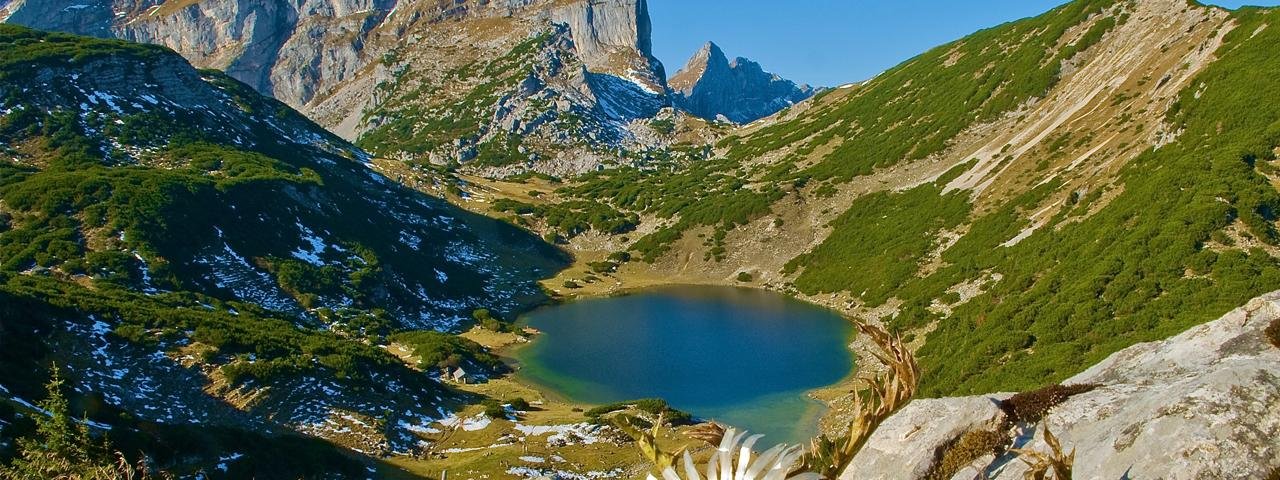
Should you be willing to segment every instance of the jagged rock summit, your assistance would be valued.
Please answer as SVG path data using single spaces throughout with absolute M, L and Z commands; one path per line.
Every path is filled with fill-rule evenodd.
M 726 119 L 739 124 L 748 123 L 773 114 L 791 105 L 809 98 L 816 93 L 815 89 L 807 85 L 800 85 L 765 71 L 758 63 L 742 57 L 729 60 L 719 46 L 709 41 L 689 60 L 685 67 L 670 79 L 673 103 L 678 107 L 694 115 L 708 119 Z
M 651 22 L 645 0 L 589 0 L 571 3 L 554 9 L 551 16 L 553 24 L 566 25 L 572 39 L 573 51 L 582 63 L 582 75 L 586 88 L 602 105 L 605 114 L 616 120 L 628 121 L 655 116 L 663 107 L 669 106 L 665 70 L 662 63 L 652 55 Z

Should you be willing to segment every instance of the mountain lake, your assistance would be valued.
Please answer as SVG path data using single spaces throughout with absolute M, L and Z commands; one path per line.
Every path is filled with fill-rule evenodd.
M 816 434 L 824 406 L 806 395 L 807 391 L 834 384 L 853 371 L 853 355 L 847 346 L 855 335 L 853 325 L 835 312 L 767 291 L 726 287 L 682 286 L 641 291 L 624 296 L 583 300 L 539 309 L 525 316 L 524 321 L 544 333 L 516 355 L 521 367 L 517 377 L 575 402 L 602 404 L 644 398 L 660 398 L 698 418 L 712 420 L 766 435 L 765 443 L 805 443 Z

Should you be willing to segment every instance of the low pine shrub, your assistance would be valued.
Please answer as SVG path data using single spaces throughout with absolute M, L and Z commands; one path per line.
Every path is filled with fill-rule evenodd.
M 926 478 L 928 480 L 944 480 L 949 479 L 976 460 L 990 454 L 997 454 L 1007 446 L 1009 436 L 995 430 L 973 430 L 961 435 L 952 445 L 947 448 L 940 459 L 934 464 Z
M 1043 418 L 1050 410 L 1073 396 L 1088 392 L 1098 388 L 1098 385 L 1085 384 L 1087 385 L 1054 385 L 1035 390 L 1017 394 L 1001 403 L 1001 407 L 1009 417 L 1009 421 L 1014 423 L 1029 422 L 1034 423 Z

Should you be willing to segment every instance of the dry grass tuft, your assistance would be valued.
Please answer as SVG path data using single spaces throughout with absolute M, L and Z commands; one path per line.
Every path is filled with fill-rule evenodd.
M 682 448 L 674 452 L 669 452 L 662 449 L 657 441 L 665 422 L 663 417 L 660 413 L 657 421 L 653 423 L 651 427 L 644 425 L 640 419 L 627 415 L 620 415 L 612 419 L 612 424 L 636 441 L 638 447 L 645 459 L 652 463 L 656 469 L 660 471 L 674 466 L 677 460 L 685 453 L 686 449 Z
M 1063 480 L 1070 480 L 1073 475 L 1072 471 L 1075 457 L 1075 449 L 1065 454 L 1059 441 L 1046 426 L 1044 430 L 1045 440 L 1050 449 L 1047 453 L 1033 450 L 1021 449 L 1011 450 L 1019 455 L 1019 459 L 1031 467 L 1024 475 L 1024 479 L 1031 480 L 1046 480 L 1050 479 Z
M 1001 407 L 1009 417 L 1009 421 L 1015 423 L 1027 422 L 1034 423 L 1043 418 L 1050 410 L 1073 396 L 1091 391 L 1099 387 L 1098 385 L 1053 385 L 1032 391 L 1019 393 L 1000 403 Z
M 871 325 L 858 323 L 859 332 L 873 340 L 880 350 L 872 352 L 888 369 L 870 381 L 866 393 L 855 393 L 855 419 L 846 434 L 836 439 L 820 437 L 813 441 L 802 462 L 801 471 L 815 472 L 826 478 L 837 478 L 862 448 L 873 432 L 887 419 L 907 404 L 916 393 L 920 377 L 920 369 L 915 358 L 900 336 Z
M 976 460 L 990 454 L 998 454 L 1006 448 L 1009 440 L 1008 434 L 995 430 L 974 430 L 965 433 L 946 449 L 941 459 L 936 462 L 929 473 L 925 476 L 925 480 L 948 480 Z
M 1271 322 L 1265 331 L 1266 336 L 1270 343 L 1280 349 L 1280 317 Z

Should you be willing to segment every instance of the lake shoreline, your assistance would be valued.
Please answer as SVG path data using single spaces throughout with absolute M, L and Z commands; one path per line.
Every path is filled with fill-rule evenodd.
M 734 285 L 703 282 L 673 282 L 637 284 L 630 282 L 623 288 L 618 284 L 606 289 L 593 289 L 558 295 L 552 301 L 522 313 L 514 323 L 519 327 L 529 326 L 529 316 L 550 308 L 557 308 L 582 302 L 626 297 L 666 290 L 685 292 L 682 287 L 699 288 L 703 287 L 726 288 L 752 294 L 763 293 L 777 296 L 840 318 L 844 325 L 855 325 L 853 319 L 826 305 L 758 286 L 738 284 Z M 839 397 L 836 393 L 850 390 L 857 386 L 860 370 L 857 366 L 857 351 L 853 348 L 856 330 L 850 330 L 840 345 L 851 355 L 848 373 L 833 383 L 803 390 L 791 405 L 798 405 L 803 398 L 804 406 L 795 419 L 797 432 L 812 429 L 815 434 L 831 435 L 842 433 L 848 425 L 830 429 L 831 418 L 838 414 Z M 547 332 L 538 332 L 526 342 L 503 345 L 493 350 L 512 371 L 505 378 L 538 392 L 547 400 L 588 408 L 598 403 L 577 401 L 568 393 L 525 372 L 526 363 L 522 358 Z M 710 418 L 719 417 L 692 409 L 696 416 Z M 760 411 L 749 402 L 742 404 L 747 411 Z M 804 442 L 808 440 L 810 432 L 804 432 Z M 787 438 L 794 443 L 798 438 Z

